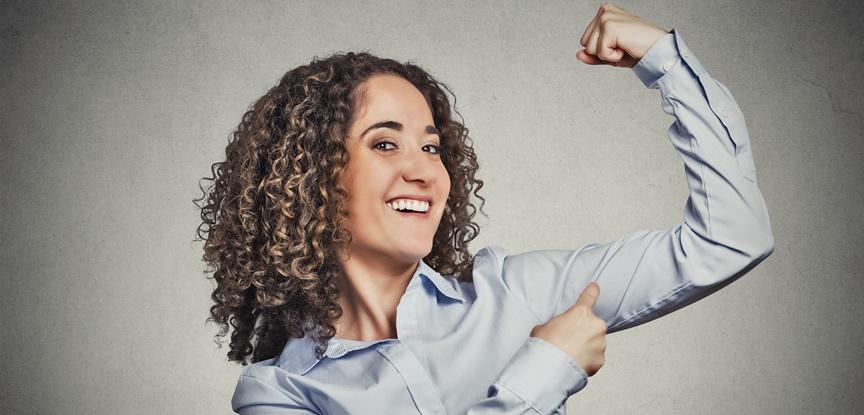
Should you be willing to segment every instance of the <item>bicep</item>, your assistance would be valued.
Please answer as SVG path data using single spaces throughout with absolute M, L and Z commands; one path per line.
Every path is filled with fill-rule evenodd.
M 609 333 L 642 324 L 681 308 L 714 292 L 743 275 L 760 260 L 734 248 L 725 246 L 704 238 L 689 228 L 685 222 L 665 231 L 638 231 L 612 242 L 587 245 L 577 250 L 541 250 L 506 256 L 502 263 L 502 278 L 512 294 L 520 298 L 539 321 L 545 322 L 572 306 L 587 284 L 595 280 L 601 288 L 593 312 L 607 323 Z

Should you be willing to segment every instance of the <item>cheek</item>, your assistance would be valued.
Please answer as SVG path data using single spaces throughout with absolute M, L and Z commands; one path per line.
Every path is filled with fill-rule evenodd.
M 356 215 L 362 216 L 363 215 L 373 213 L 383 205 L 389 186 L 393 179 L 393 175 L 390 170 L 378 168 L 379 169 L 367 169 L 358 173 L 348 188 L 349 196 L 349 209 Z
M 449 193 L 451 186 L 451 182 L 449 174 L 444 166 L 442 165 L 440 170 L 438 183 L 442 194 L 446 198 Z

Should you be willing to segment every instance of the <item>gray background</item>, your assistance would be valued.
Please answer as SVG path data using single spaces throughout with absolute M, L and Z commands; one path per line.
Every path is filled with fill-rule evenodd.
M 245 109 L 288 69 L 335 51 L 363 50 L 420 64 L 453 89 L 479 154 L 488 214 L 471 252 L 493 243 L 515 252 L 546 248 L 576 248 L 590 242 L 608 242 L 634 230 L 668 228 L 680 221 L 687 194 L 683 165 L 664 133 L 673 118 L 661 112 L 659 91 L 644 88 L 630 69 L 584 65 L 575 58 L 580 36 L 601 3 L 558 1 L 532 7 L 528 2 L 381 2 L 360 6 L 329 2 L 94 2 L 3 2 L 0 24 L 0 156 L 2 227 L 0 310 L 0 414 L 226 414 L 240 367 L 229 363 L 212 341 L 216 326 L 205 323 L 212 286 L 203 273 L 200 242 L 192 241 L 199 218 L 191 199 L 199 197 L 198 181 L 223 154 L 228 135 Z M 862 148 L 862 9 L 853 2 L 625 1 L 615 3 L 667 29 L 676 28 L 712 75 L 729 87 L 746 116 L 761 188 L 768 204 L 776 239 L 776 252 L 747 276 L 707 299 L 661 319 L 609 337 L 606 366 L 567 404 L 572 414 L 781 414 L 852 413 L 864 403 L 864 326 L 862 322 Z

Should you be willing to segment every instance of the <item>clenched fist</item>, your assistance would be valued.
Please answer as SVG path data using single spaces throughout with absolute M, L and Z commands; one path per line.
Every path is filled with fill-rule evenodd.
M 530 335 L 545 340 L 570 355 L 585 371 L 588 376 L 593 376 L 605 363 L 606 336 L 607 326 L 605 321 L 594 315 L 593 308 L 599 295 L 599 287 L 595 282 L 591 282 L 582 292 L 576 302 L 571 308 L 542 325 L 535 326 Z
M 589 24 L 581 38 L 581 44 L 585 47 L 577 53 L 577 58 L 587 64 L 595 65 L 602 64 L 632 68 L 658 39 L 669 32 L 661 27 L 628 12 L 615 5 L 608 3 L 604 3 L 600 7 L 595 17 Z

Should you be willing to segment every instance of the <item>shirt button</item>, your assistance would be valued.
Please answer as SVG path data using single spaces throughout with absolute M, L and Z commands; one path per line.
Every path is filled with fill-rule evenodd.
M 665 72 L 669 72 L 671 69 L 673 65 L 673 63 L 668 63 L 663 65 L 663 69 Z

